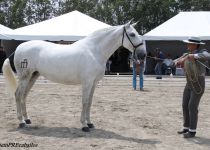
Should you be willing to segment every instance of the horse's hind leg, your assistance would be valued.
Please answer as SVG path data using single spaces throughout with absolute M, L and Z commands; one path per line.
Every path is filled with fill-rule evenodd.
M 27 114 L 26 105 L 26 97 L 28 94 L 30 90 L 39 76 L 39 73 L 38 72 L 34 72 L 31 77 L 29 81 L 28 85 L 25 91 L 25 95 L 24 93 L 23 97 L 21 105 L 22 103 L 22 113 L 25 120 L 26 124 L 31 124 L 31 120 L 29 118 Z
M 26 126 L 26 122 L 29 123 L 30 123 L 30 120 L 27 120 L 28 118 L 26 110 L 26 107 L 25 100 L 30 89 L 32 87 L 38 76 L 38 75 L 35 76 L 31 75 L 26 76 L 28 77 L 20 78 L 17 89 L 15 94 L 17 109 L 17 115 L 18 119 L 20 122 L 19 126 L 21 127 L 21 128 Z M 26 121 L 24 119 L 25 117 Z
M 15 95 L 17 110 L 17 117 L 20 122 L 19 127 L 22 128 L 26 126 L 25 121 L 23 116 L 22 107 L 22 103 L 23 97 L 27 88 L 28 83 L 29 79 L 27 78 L 25 79 L 20 79 L 16 90 Z

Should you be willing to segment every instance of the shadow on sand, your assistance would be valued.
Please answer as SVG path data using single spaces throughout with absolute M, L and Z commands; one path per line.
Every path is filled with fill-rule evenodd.
M 201 145 L 210 146 L 210 139 L 209 138 L 201 137 L 197 137 L 189 139 L 188 140 L 188 141 L 193 142 L 193 143 Z
M 110 131 L 108 131 L 101 129 L 92 129 L 91 132 L 86 133 L 81 131 L 82 130 L 77 128 L 59 127 L 50 127 L 42 126 L 36 127 L 30 126 L 30 127 L 23 129 L 15 129 L 8 131 L 11 132 L 17 132 L 17 131 L 23 134 L 36 136 L 43 137 L 47 137 L 66 138 L 72 139 L 84 137 L 85 138 L 92 138 L 111 139 L 123 140 L 126 141 L 139 143 L 146 144 L 150 144 L 152 145 L 161 143 L 161 142 L 155 139 L 139 139 L 130 137 L 126 137 Z

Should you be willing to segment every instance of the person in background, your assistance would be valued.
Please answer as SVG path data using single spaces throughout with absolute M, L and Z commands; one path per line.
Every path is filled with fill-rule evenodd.
M 138 73 L 139 75 L 139 87 L 140 91 L 143 91 L 144 89 L 144 78 L 145 64 L 145 60 L 139 60 L 134 54 L 132 59 L 133 61 L 133 79 L 132 86 L 133 84 L 133 89 L 136 90 L 136 79 Z
M 197 37 L 190 37 L 188 40 L 184 40 L 185 43 L 187 43 L 187 47 L 188 53 L 182 54 L 184 55 L 174 61 L 176 65 L 180 65 L 184 67 L 185 72 L 186 76 L 186 81 L 187 81 L 184 89 L 182 102 L 183 118 L 183 129 L 180 131 L 178 131 L 178 134 L 183 134 L 185 139 L 186 138 L 191 138 L 195 136 L 196 135 L 196 131 L 198 119 L 198 108 L 200 101 L 205 89 L 205 75 L 206 69 L 204 63 L 208 60 L 210 60 L 210 54 L 205 49 L 201 50 L 199 50 L 200 45 L 201 45 L 205 44 Z
M 105 67 L 106 74 L 110 74 L 112 61 L 110 60 L 112 59 L 108 59 L 107 63 L 106 64 L 106 69 Z
M 165 75 L 169 75 L 175 73 L 175 68 L 172 58 L 171 60 L 171 55 L 168 53 L 166 57 L 163 61 L 162 63 L 163 73 Z
M 157 48 L 156 51 L 156 56 L 155 57 L 157 62 L 155 68 L 155 74 L 157 75 L 156 79 L 162 79 L 162 63 L 164 59 L 164 55 L 162 51 L 161 52 L 159 48 Z
M 154 69 L 152 68 L 155 68 L 156 62 L 155 58 L 154 60 L 154 55 L 150 52 L 148 52 L 146 62 L 145 73 L 148 74 L 154 74 Z

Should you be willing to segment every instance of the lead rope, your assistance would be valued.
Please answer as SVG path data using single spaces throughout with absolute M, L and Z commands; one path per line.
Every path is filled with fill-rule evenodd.
M 13 54 L 14 56 L 15 51 L 11 53 L 7 58 L 10 58 Z
M 193 89 L 196 94 L 201 94 L 203 90 L 203 89 L 200 84 L 198 79 L 198 75 L 195 62 L 196 61 L 201 64 L 201 65 L 209 70 L 210 70 L 210 68 L 200 61 L 198 60 L 196 60 L 192 62 L 193 72 L 193 73 L 189 71 L 191 69 L 187 69 L 186 65 L 185 68 L 186 68 L 185 72 L 186 70 L 186 75 L 188 78 L 191 84 Z M 160 58 L 149 56 L 148 56 L 146 57 L 158 60 L 165 60 Z M 199 87 L 200 90 L 198 91 L 196 91 L 196 89 L 194 85 L 196 83 L 197 83 Z M 193 74 L 194 72 L 194 78 L 192 77 L 193 75 L 191 77 L 190 74 Z M 188 54 L 185 55 L 185 56 L 186 57 Z
M 207 69 L 210 70 L 210 68 L 206 65 L 200 61 L 199 60 L 195 60 Z
M 149 56 L 146 57 L 151 58 L 157 60 L 163 60 L 165 59 L 155 57 Z

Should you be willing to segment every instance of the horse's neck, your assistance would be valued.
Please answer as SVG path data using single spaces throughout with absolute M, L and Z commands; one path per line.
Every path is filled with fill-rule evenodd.
M 109 58 L 122 44 L 123 28 L 119 27 L 117 27 L 105 32 L 104 34 L 100 34 L 99 36 L 94 37 L 94 39 L 93 41 L 96 46 L 96 48 L 91 50 L 93 51 L 92 52 L 100 58 L 99 62 L 100 61 L 102 63 L 106 63 Z

